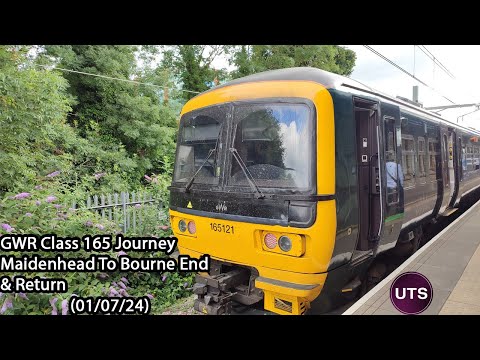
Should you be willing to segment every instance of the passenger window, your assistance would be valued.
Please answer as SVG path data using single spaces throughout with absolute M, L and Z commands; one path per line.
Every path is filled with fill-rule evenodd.
M 425 140 L 423 137 L 419 137 L 418 140 L 418 172 L 419 182 L 423 184 L 426 183 L 426 170 L 427 166 L 426 161 L 426 155 Z
M 467 146 L 467 171 L 471 171 L 474 170 L 474 163 L 473 154 L 473 150 L 472 146 Z
M 474 152 L 473 161 L 474 170 L 478 170 L 479 168 L 479 148 L 476 146 L 474 146 L 473 149 Z
M 414 140 L 413 136 L 409 135 L 402 135 L 402 164 L 404 175 L 404 188 L 415 187 L 415 147 Z
M 459 173 L 460 180 L 464 179 L 463 178 L 463 172 L 465 171 L 464 162 L 465 164 L 464 147 L 462 144 L 462 138 L 460 137 L 459 136 L 458 140 L 460 155 L 460 159 L 461 165 Z
M 437 180 L 436 175 L 437 160 L 438 152 L 438 141 L 430 138 L 428 140 L 428 173 L 430 180 L 431 181 L 435 181 Z

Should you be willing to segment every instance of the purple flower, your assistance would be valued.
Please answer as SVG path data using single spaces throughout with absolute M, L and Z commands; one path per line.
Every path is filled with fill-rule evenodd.
M 58 204 L 54 204 L 53 206 L 57 209 L 63 208 L 62 207 L 62 205 Z
M 12 298 L 11 297 L 7 297 L 4 302 L 1 309 L 0 310 L 0 314 L 2 314 L 9 308 L 13 308 Z
M 152 180 L 152 178 L 147 175 L 144 176 L 144 177 L 147 181 L 151 182 Z
M 104 225 L 100 224 L 95 224 L 95 228 L 96 227 L 101 230 L 104 230 L 105 229 Z
M 45 176 L 51 178 L 56 176 L 60 174 L 60 171 L 55 171 Z
M 119 251 L 117 254 L 117 256 L 123 256 L 128 254 L 123 251 Z
M 27 192 L 24 192 L 20 193 L 14 196 L 13 199 L 21 199 L 29 197 L 31 194 Z
M 120 289 L 119 292 L 120 295 L 128 297 L 130 296 L 125 289 Z
M 9 233 L 15 230 L 15 229 L 8 224 L 4 223 L 2 224 L 1 225 L 1 226 L 5 231 Z
M 140 204 L 136 204 L 135 207 L 136 208 L 138 209 L 142 207 L 142 205 Z
M 107 174 L 103 172 L 102 173 L 98 173 L 94 174 L 95 179 L 98 180 Z
M 118 287 L 118 284 L 116 282 L 112 282 L 111 285 L 115 287 Z
M 152 300 L 154 297 L 154 296 L 150 294 L 146 294 L 147 297 Z
M 123 277 L 120 279 L 124 282 L 122 283 L 129 284 L 129 281 L 124 277 Z
M 68 300 L 64 299 L 61 304 L 62 310 L 62 315 L 67 315 L 68 313 Z
M 27 213 L 26 212 L 24 216 L 28 217 L 32 217 L 34 215 L 32 213 L 28 212 Z
M 93 222 L 89 220 L 83 224 L 88 227 L 92 227 L 93 226 Z
M 59 314 L 58 313 L 57 310 L 56 303 L 58 300 L 59 299 L 55 297 L 49 300 L 49 301 L 52 307 L 52 313 L 50 314 L 55 315 Z
M 110 297 L 120 295 L 113 287 L 110 287 L 109 291 L 109 295 Z
M 50 203 L 55 201 L 58 199 L 54 196 L 49 196 L 46 198 L 46 202 Z
M 163 230 L 168 230 L 169 228 L 170 227 L 166 225 L 162 225 L 159 227 Z
M 19 295 L 19 297 L 25 300 L 28 300 L 28 298 L 26 294 L 21 292 L 17 294 Z
M 38 200 L 34 203 L 38 206 L 41 205 L 41 201 Z
M 36 190 L 40 190 L 43 189 L 42 185 L 36 185 L 35 188 Z
M 167 277 L 167 274 L 165 274 L 163 275 L 161 280 L 163 281 L 161 282 L 165 282 L 165 281 Z
M 121 281 L 119 281 L 118 284 L 118 286 L 125 290 L 127 289 L 126 285 Z

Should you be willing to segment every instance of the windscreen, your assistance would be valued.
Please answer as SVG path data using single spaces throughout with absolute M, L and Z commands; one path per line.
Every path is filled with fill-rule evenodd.
M 314 138 L 309 107 L 303 104 L 280 104 L 244 104 L 235 106 L 233 118 L 234 128 L 234 137 L 233 144 L 244 163 L 248 171 L 259 187 L 304 190 L 311 188 L 312 148 Z M 232 160 L 230 175 L 227 185 L 240 186 L 248 186 L 248 180 L 239 163 Z
M 228 106 L 214 106 L 196 111 L 183 117 L 180 124 L 177 151 L 177 157 L 175 163 L 174 182 L 188 182 L 193 175 L 200 169 L 198 173 L 195 177 L 195 183 L 212 184 L 219 184 L 220 168 L 217 163 L 220 151 L 213 152 L 207 160 L 211 150 L 215 149 L 221 128 L 229 110 Z

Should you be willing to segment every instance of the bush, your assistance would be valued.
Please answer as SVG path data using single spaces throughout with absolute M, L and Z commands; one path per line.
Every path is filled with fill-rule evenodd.
M 160 312 L 179 298 L 190 294 L 189 290 L 193 281 L 193 274 L 167 273 L 148 273 L 142 272 L 122 273 L 117 271 L 108 273 L 12 273 L 0 275 L 21 275 L 31 278 L 35 276 L 63 278 L 68 281 L 68 292 L 60 294 L 0 294 L 0 314 L 49 314 L 66 313 L 68 302 L 73 293 L 79 296 L 149 296 L 152 300 L 152 313 Z M 53 233 L 60 237 L 81 237 L 85 235 L 109 234 L 113 236 L 121 230 L 118 224 L 100 219 L 99 215 L 84 208 L 72 209 L 68 205 L 85 199 L 86 193 L 75 188 L 71 188 L 62 184 L 59 179 L 61 174 L 53 173 L 38 185 L 21 193 L 7 193 L 0 203 L 0 235 L 9 233 L 42 235 Z M 130 235 L 157 236 L 170 236 L 171 232 L 168 223 L 159 224 L 158 219 L 158 209 L 154 206 L 144 206 L 144 225 L 137 230 L 138 234 L 126 234 Z M 131 257 L 162 257 L 167 256 L 162 252 L 128 252 Z M 65 257 L 87 257 L 91 254 L 81 250 L 73 253 L 61 253 Z M 50 257 L 55 254 L 39 251 L 35 253 L 43 257 Z M 8 252 L 8 254 L 18 256 L 33 253 L 19 252 Z M 113 257 L 119 255 L 111 252 L 107 254 Z

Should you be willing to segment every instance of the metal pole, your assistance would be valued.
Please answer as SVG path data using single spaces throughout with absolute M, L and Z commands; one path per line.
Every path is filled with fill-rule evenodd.
M 456 108 L 467 107 L 476 106 L 480 106 L 480 104 L 478 103 L 473 103 L 469 104 L 465 104 L 447 105 L 440 106 L 428 107 L 424 108 L 427 110 L 435 110 L 442 109 L 442 110 L 450 108 Z
M 459 123 L 459 118 L 461 117 L 462 119 L 462 123 L 463 121 L 463 117 L 467 115 L 471 114 L 480 110 L 480 107 L 477 107 L 475 110 L 468 113 L 462 115 L 458 117 L 457 118 L 457 123 Z
M 121 192 L 121 198 L 123 214 L 123 232 L 125 235 L 127 228 L 127 217 L 126 204 L 126 200 L 125 193 L 123 192 Z

